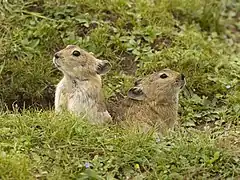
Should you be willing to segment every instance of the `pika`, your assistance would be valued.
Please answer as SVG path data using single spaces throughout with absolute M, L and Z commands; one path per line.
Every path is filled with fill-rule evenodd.
M 55 112 L 59 113 L 64 110 L 69 111 L 77 115 L 84 115 L 92 123 L 96 124 L 108 122 L 112 120 L 112 119 L 106 108 L 105 100 L 102 89 L 102 82 L 101 75 L 105 74 L 111 69 L 111 65 L 109 61 L 105 60 L 101 60 L 94 57 L 93 54 L 86 51 L 82 49 L 75 45 L 68 45 L 67 47 L 54 54 L 53 62 L 56 67 L 62 72 L 64 76 L 58 84 L 56 88 L 55 97 Z
M 128 90 L 127 98 L 123 99 L 114 112 L 109 113 L 113 115 L 114 121 L 122 122 L 131 126 L 136 127 L 136 126 L 145 132 L 151 127 L 155 127 L 160 134 L 165 135 L 169 129 L 172 129 L 177 122 L 178 110 L 178 102 L 179 94 L 182 89 L 186 83 L 185 76 L 178 72 L 168 69 L 163 69 L 162 71 L 156 72 L 136 81 L 133 87 Z

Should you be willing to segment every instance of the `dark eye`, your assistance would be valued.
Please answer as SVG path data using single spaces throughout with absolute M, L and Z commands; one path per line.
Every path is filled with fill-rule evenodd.
M 168 77 L 168 75 L 167 75 L 164 73 L 160 75 L 160 78 L 164 79 Z
M 72 55 L 77 57 L 81 55 L 82 54 L 78 51 L 76 50 L 74 51 L 73 51 Z

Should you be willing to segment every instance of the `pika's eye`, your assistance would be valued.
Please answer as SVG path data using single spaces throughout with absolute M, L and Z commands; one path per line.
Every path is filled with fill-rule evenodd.
M 72 55 L 77 57 L 81 55 L 82 54 L 78 51 L 76 50 L 74 51 L 73 51 Z
M 168 77 L 168 75 L 167 75 L 164 73 L 160 75 L 160 78 L 164 79 Z

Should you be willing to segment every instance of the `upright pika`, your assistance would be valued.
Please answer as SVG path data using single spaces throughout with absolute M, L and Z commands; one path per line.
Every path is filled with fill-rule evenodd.
M 62 80 L 58 83 L 55 94 L 55 111 L 60 112 L 64 109 L 73 113 L 77 115 L 85 115 L 90 122 L 95 123 L 102 123 L 110 121 L 112 119 L 106 108 L 105 101 L 102 90 L 102 81 L 100 76 L 108 72 L 111 68 L 111 64 L 106 60 L 101 60 L 96 58 L 90 53 L 89 53 L 75 45 L 68 45 L 67 47 L 54 54 L 53 62 L 58 69 L 62 72 L 64 76 Z
M 124 119 L 129 124 L 133 126 L 137 126 L 144 130 L 144 131 L 149 129 L 149 127 L 156 127 L 160 133 L 165 134 L 167 130 L 172 128 L 177 121 L 178 107 L 178 97 L 181 90 L 185 85 L 186 83 L 184 75 L 169 69 L 165 69 L 158 72 L 156 72 L 136 81 L 134 87 L 130 88 L 128 92 L 128 98 L 123 100 L 120 104 L 118 109 L 115 112 L 115 120 L 121 121 L 125 124 Z

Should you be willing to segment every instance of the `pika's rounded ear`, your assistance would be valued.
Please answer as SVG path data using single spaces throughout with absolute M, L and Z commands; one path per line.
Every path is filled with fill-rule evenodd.
M 100 75 L 107 74 L 105 73 L 109 72 L 112 66 L 109 61 L 105 60 L 99 60 L 100 62 L 98 65 L 97 69 L 97 73 Z
M 134 82 L 134 86 L 137 86 L 141 84 L 142 82 L 141 83 L 142 79 L 140 79 L 142 78 L 138 79 Z
M 134 88 L 130 88 L 128 91 L 128 96 L 130 99 L 139 100 L 140 101 L 145 99 L 146 97 L 146 96 L 141 87 L 132 87 Z

